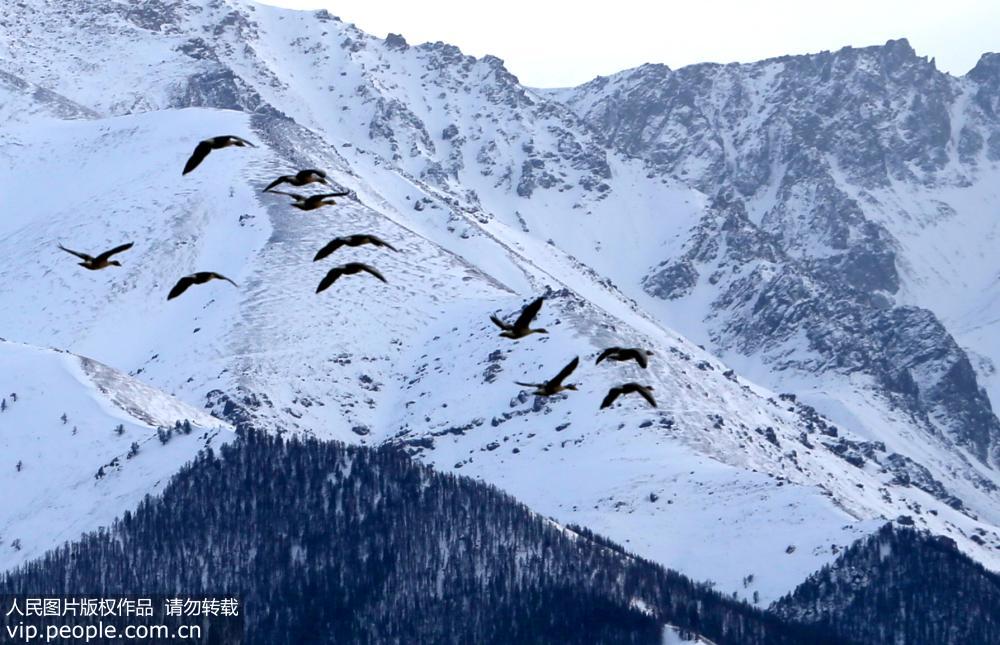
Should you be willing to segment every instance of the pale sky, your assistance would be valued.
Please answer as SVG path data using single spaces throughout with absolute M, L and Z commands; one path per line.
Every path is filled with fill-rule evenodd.
M 557 0 L 314 0 L 262 0 L 269 4 L 302 9 L 323 8 L 379 38 L 390 32 L 402 34 L 412 44 L 440 40 L 456 45 L 469 55 L 496 54 L 525 85 L 537 87 L 565 87 L 648 62 L 664 63 L 673 68 L 699 62 L 746 62 L 774 56 L 885 43 L 887 39 L 906 37 L 919 55 L 935 58 L 938 68 L 960 76 L 966 73 L 985 51 L 1000 51 L 1000 0 L 702 0 L 606 0 L 602 2 Z

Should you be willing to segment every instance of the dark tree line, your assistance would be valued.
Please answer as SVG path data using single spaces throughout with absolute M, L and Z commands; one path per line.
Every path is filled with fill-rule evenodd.
M 773 607 L 780 615 L 841 634 L 843 638 L 869 644 L 902 643 L 909 645 L 984 645 L 1000 643 L 1000 577 L 961 553 L 950 539 L 926 534 L 909 528 L 887 525 L 876 533 L 853 544 L 831 565 L 823 568 Z
M 299 441 L 242 429 L 239 439 L 216 453 L 205 451 L 176 475 L 160 497 L 147 498 L 134 513 L 128 512 L 110 529 L 92 533 L 0 578 L 0 592 L 29 594 L 238 596 L 243 600 L 248 642 L 275 645 L 306 643 L 659 643 L 664 622 L 723 644 L 849 643 L 926 645 L 1000 643 L 1000 579 L 959 552 L 950 540 L 890 526 L 846 549 L 837 562 L 814 575 L 766 613 L 630 554 L 617 544 L 579 527 L 565 532 L 495 488 L 471 480 L 433 471 L 391 448 L 370 449 L 308 439 Z
M 239 439 L 216 454 L 207 451 L 177 474 L 159 497 L 146 499 L 134 513 L 128 512 L 110 529 L 92 533 L 0 578 L 0 593 L 102 595 L 143 594 L 239 596 L 243 601 L 248 642 L 275 645 L 309 643 L 659 643 L 665 622 L 723 644 L 843 643 L 820 630 L 795 624 L 729 599 L 678 574 L 628 554 L 611 542 L 567 534 L 498 490 L 468 479 L 435 472 L 390 448 L 373 449 L 312 440 L 290 440 L 246 430 Z M 652 614 L 633 608 L 640 599 Z

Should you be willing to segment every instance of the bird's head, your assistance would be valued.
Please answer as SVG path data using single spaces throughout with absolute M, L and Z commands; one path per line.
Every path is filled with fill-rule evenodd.
M 534 333 L 542 334 L 546 334 L 550 333 L 544 328 L 541 328 L 541 329 L 534 330 Z
M 567 390 L 577 391 L 578 388 L 576 384 L 568 384 L 563 387 Z
M 651 350 L 644 350 L 646 356 L 650 356 L 654 355 L 654 352 Z
M 111 266 L 121 267 L 122 266 L 120 262 L 121 261 L 113 260 L 108 263 L 110 267 Z

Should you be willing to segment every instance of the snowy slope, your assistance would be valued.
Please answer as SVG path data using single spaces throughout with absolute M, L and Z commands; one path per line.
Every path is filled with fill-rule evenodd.
M 96 117 L 96 113 L 57 94 L 11 74 L 0 70 L 0 121 L 6 124 L 27 121 L 37 117 L 54 117 L 67 119 Z
M 543 311 L 554 333 L 543 341 L 514 344 L 496 337 L 489 312 L 513 313 L 523 302 L 498 282 L 384 218 L 351 204 L 308 217 L 268 204 L 278 198 L 254 196 L 234 173 L 267 163 L 265 151 L 225 151 L 209 158 L 193 182 L 232 182 L 234 192 L 208 189 L 179 193 L 180 207 L 164 202 L 151 216 L 144 200 L 171 185 L 188 146 L 178 150 L 171 165 L 158 160 L 179 127 L 209 127 L 252 137 L 238 113 L 182 111 L 62 125 L 49 123 L 12 131 L 56 163 L 44 179 L 68 187 L 65 208 L 54 208 L 41 219 L 11 220 L 4 231 L 4 242 L 33 250 L 49 268 L 43 274 L 28 265 L 8 281 L 7 294 L 26 305 L 5 313 L 5 324 L 30 341 L 59 343 L 115 363 L 199 405 L 210 404 L 221 414 L 230 400 L 260 423 L 350 441 L 414 440 L 504 413 L 520 390 L 511 381 L 545 375 L 585 348 L 592 355 L 603 342 L 647 341 L 668 364 L 704 354 L 640 314 L 568 259 L 557 254 L 536 266 L 528 259 L 544 243 L 523 239 L 524 257 L 501 245 L 495 254 L 508 263 L 516 256 L 527 285 L 551 285 L 558 275 L 614 314 L 561 291 Z M 722 466 L 709 456 L 747 466 L 746 457 L 732 448 L 744 439 L 705 436 L 713 413 L 751 427 L 783 423 L 794 428 L 796 419 L 754 412 L 765 400 L 721 376 L 723 366 L 712 367 L 716 388 L 740 392 L 730 400 L 699 385 L 692 396 L 685 391 L 702 377 L 698 367 L 679 380 L 664 366 L 650 374 L 670 416 L 663 419 L 689 431 L 652 454 L 651 430 L 638 428 L 635 413 L 607 413 L 608 422 L 592 425 L 598 401 L 623 370 L 580 368 L 589 386 L 571 400 L 591 439 L 570 459 L 553 449 L 578 432 L 553 429 L 572 418 L 573 409 L 559 413 L 560 423 L 539 425 L 534 413 L 519 420 L 545 438 L 513 459 L 500 451 L 460 467 L 493 481 L 561 520 L 593 526 L 627 541 L 637 550 L 705 578 L 733 586 L 749 572 L 736 571 L 721 558 L 734 539 L 754 543 L 753 551 L 796 561 L 770 576 L 758 574 L 763 599 L 774 598 L 832 556 L 829 544 L 846 544 L 862 533 L 850 527 L 851 518 L 812 489 L 767 499 L 770 511 L 734 520 L 715 506 L 706 511 L 698 489 L 730 488 L 728 508 L 739 509 L 763 490 L 781 490 L 769 477 Z M 335 291 L 316 296 L 311 293 L 323 270 L 308 261 L 327 236 L 355 230 L 375 231 L 401 249 L 399 255 L 365 249 L 356 252 L 386 271 L 391 285 L 373 284 L 380 297 L 367 299 L 366 282 L 347 281 Z M 73 259 L 52 246 L 62 233 L 97 249 L 134 239 L 137 247 L 121 256 L 125 267 L 94 273 L 79 270 Z M 473 433 L 452 444 L 441 438 L 426 457 L 448 469 L 502 436 L 499 426 L 484 439 Z M 517 348 L 523 363 L 502 368 L 474 407 L 464 403 L 471 378 L 479 375 L 489 354 Z M 195 268 L 219 270 L 246 286 L 240 291 L 221 283 L 196 287 L 175 302 L 163 296 L 175 278 Z M 790 518 L 802 534 L 777 540 L 761 517 L 786 517 L 788 507 L 806 507 Z M 639 505 L 650 493 L 677 498 L 630 520 L 623 504 Z M 762 462 L 784 473 L 780 451 L 763 442 Z M 558 487 L 587 463 L 601 476 Z M 440 342 L 456 329 L 476 330 L 461 346 Z M 730 536 L 713 541 L 713 550 L 699 546 L 719 529 L 719 517 Z M 98 216 L 92 221 L 79 219 L 77 204 L 82 198 Z M 425 353 L 434 355 L 440 379 L 426 377 Z M 787 539 L 803 544 L 800 556 L 784 556 Z M 632 420 L 632 438 L 623 442 L 617 425 Z M 677 523 L 673 504 L 694 515 L 690 522 Z M 134 197 L 114 189 L 120 183 L 143 187 Z M 708 457 L 676 444 L 678 438 L 707 453 Z M 59 297 L 36 299 L 31 294 L 39 288 Z M 424 388 L 413 405 L 409 395 L 418 382 Z M 646 481 L 650 491 L 631 490 L 638 481 Z M 112 161 L 118 155 L 135 161 L 123 166 Z M 234 213 L 227 218 L 209 216 L 211 211 Z M 837 459 L 834 470 L 850 468 Z M 37 176 L 31 170 L 10 177 Z
M 165 484 L 179 466 L 193 458 L 201 449 L 232 438 L 231 426 L 100 363 L 71 354 L 0 340 L 0 400 L 0 490 L 6 491 L 0 511 L 0 568 L 6 569 L 106 524 Z M 191 423 L 190 435 L 177 430 L 165 444 L 159 440 L 157 428 L 174 426 L 178 421 Z M 131 444 L 138 444 L 138 453 L 129 458 Z
M 573 108 L 621 152 L 643 159 L 652 177 L 680 180 L 713 196 L 703 218 L 686 233 L 683 249 L 664 253 L 641 280 L 641 295 L 626 291 L 668 324 L 722 356 L 742 374 L 780 391 L 792 391 L 834 420 L 923 464 L 961 499 L 980 498 L 975 511 L 996 518 L 996 465 L 1000 428 L 995 412 L 997 348 L 995 344 L 997 266 L 994 257 L 1000 120 L 996 119 L 1000 70 L 996 54 L 984 54 L 976 68 L 961 79 L 942 73 L 901 39 L 881 46 L 774 59 L 742 65 L 697 65 L 677 70 L 650 64 L 568 89 L 543 92 Z
M 27 0 L 0 31 L 0 66 L 89 109 L 73 121 L 45 112 L 0 129 L 0 192 L 11 215 L 0 221 L 0 251 L 34 261 L 0 268 L 0 299 L 20 305 L 0 309 L 0 333 L 19 341 L 63 347 L 125 370 L 195 407 L 270 428 L 356 442 L 401 444 L 430 463 L 494 483 L 560 522 L 586 525 L 659 562 L 763 604 L 777 597 L 884 520 L 910 514 L 919 525 L 954 537 L 963 549 L 996 568 L 997 501 L 977 487 L 951 492 L 967 478 L 939 483 L 891 452 L 905 449 L 944 472 L 954 461 L 949 446 L 925 448 L 918 440 L 886 450 L 867 440 L 880 415 L 833 429 L 811 411 L 759 388 L 662 323 L 670 313 L 639 288 L 649 266 L 684 250 L 688 234 L 710 208 L 708 195 L 677 180 L 651 177 L 643 161 L 612 151 L 575 113 L 518 84 L 496 59 L 475 60 L 444 44 L 410 47 L 397 37 L 377 40 L 325 14 L 287 11 L 241 2 L 146 3 L 140 11 L 110 0 L 77 11 L 61 3 Z M 310 165 L 323 168 L 354 196 L 331 208 L 304 214 L 260 190 L 276 175 Z M 538 321 L 552 333 L 515 342 L 497 338 L 489 313 L 510 316 L 540 292 L 550 295 Z M 578 354 L 580 391 L 544 403 L 512 383 L 547 378 Z M 246 136 L 260 147 L 214 151 L 196 171 L 182 178 L 179 171 L 197 139 L 224 133 Z M 598 414 L 599 401 L 609 386 L 632 378 L 653 384 L 662 409 L 653 412 L 631 398 Z M 401 250 L 345 249 L 316 265 L 310 258 L 330 237 L 357 232 L 376 233 Z M 328 266 L 352 259 L 370 262 L 384 272 L 390 284 L 352 275 L 318 297 L 312 292 Z M 646 373 L 630 365 L 592 365 L 597 350 L 612 343 L 651 347 L 656 357 Z M 92 253 L 134 240 L 121 268 L 84 272 L 56 243 Z M 177 278 L 194 270 L 217 270 L 241 284 L 209 283 L 167 303 L 166 293 Z M 52 29 L 31 31 L 35 12 L 43 13 Z M 976 528 L 991 535 L 983 545 L 970 538 Z M 92 512 L 81 504 L 76 522 L 85 523 Z M 948 494 L 958 494 L 966 505 L 955 509 Z M 130 497 L 107 510 L 128 508 Z

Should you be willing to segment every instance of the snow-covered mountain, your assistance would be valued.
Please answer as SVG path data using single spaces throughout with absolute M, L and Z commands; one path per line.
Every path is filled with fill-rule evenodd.
M 233 436 L 231 426 L 96 361 L 71 354 L 0 340 L 0 490 L 6 492 L 0 510 L 0 568 L 6 569 L 106 524 L 144 497 L 161 489 L 176 470 L 206 447 L 216 447 Z
M 605 79 L 572 91 L 542 92 L 523 87 L 495 58 L 474 59 L 443 43 L 409 46 L 400 35 L 378 40 L 324 12 L 294 12 L 236 0 L 54 2 L 22 0 L 0 22 L 0 197 L 0 252 L 27 260 L 0 266 L 0 300 L 0 335 L 36 345 L 63 347 L 127 371 L 165 392 L 238 423 L 353 442 L 401 444 L 428 463 L 492 482 L 558 522 L 584 525 L 651 559 L 762 604 L 777 598 L 888 517 L 953 537 L 961 548 L 994 569 L 1000 566 L 1000 503 L 993 463 L 995 417 L 977 383 L 982 368 L 927 304 L 905 299 L 881 274 L 896 262 L 890 228 L 831 202 L 817 216 L 800 192 L 824 178 L 799 182 L 768 148 L 757 155 L 778 165 L 789 184 L 750 201 L 728 174 L 736 129 L 713 120 L 723 135 L 641 125 L 674 95 L 650 80 L 632 79 L 651 99 L 635 118 L 635 136 L 652 143 L 630 149 L 605 122 L 629 96 Z M 333 207 L 304 214 L 262 189 L 273 177 L 301 167 L 321 167 L 353 197 Z M 538 322 L 551 333 L 514 342 L 498 338 L 488 314 L 514 315 L 529 298 L 548 296 Z M 580 391 L 545 401 L 530 396 L 512 381 L 547 379 L 578 354 Z M 245 135 L 259 147 L 215 151 L 189 176 L 179 173 L 195 142 L 219 134 Z M 654 385 L 659 411 L 627 398 L 610 411 L 597 411 L 607 387 L 634 378 Z M 134 240 L 120 267 L 87 273 L 55 245 L 95 252 Z M 333 236 L 373 232 L 400 249 L 346 248 L 322 263 L 311 263 L 314 252 Z M 372 263 L 390 283 L 352 275 L 318 296 L 314 288 L 330 265 L 356 259 Z M 655 352 L 649 370 L 592 361 L 609 344 L 645 345 Z M 166 292 L 177 278 L 196 270 L 220 271 L 240 284 L 209 283 L 167 303 Z M 898 369 L 917 391 L 888 400 L 880 360 Z M 681 164 L 656 158 L 658 142 L 688 137 Z M 775 81 L 760 71 L 751 103 L 755 115 Z M 802 71 L 791 94 L 806 97 L 823 89 Z M 840 183 L 847 173 L 839 165 L 826 190 L 842 201 Z M 748 115 L 743 138 L 766 129 Z M 830 238 L 812 239 L 824 228 L 807 217 L 825 217 Z M 992 172 L 994 162 L 983 152 L 976 173 Z M 692 86 L 706 92 L 724 85 L 710 78 Z M 768 288 L 762 306 L 753 314 L 754 294 Z M 887 187 L 918 184 L 894 174 Z M 109 514 L 134 500 L 111 498 Z M 670 275 L 692 287 L 672 290 Z M 823 418 L 794 392 L 835 419 Z
M 993 251 L 999 222 L 998 190 L 1000 58 L 988 53 L 965 78 L 943 74 L 902 40 L 875 47 L 769 60 L 747 65 L 698 65 L 675 71 L 651 64 L 572 89 L 552 92 L 598 128 L 618 150 L 644 159 L 652 174 L 679 178 L 712 196 L 710 205 L 680 253 L 664 255 L 642 280 L 647 295 L 671 301 L 661 314 L 690 336 L 703 339 L 736 363 L 752 364 L 757 378 L 775 385 L 794 384 L 823 411 L 870 426 L 898 424 L 873 420 L 870 409 L 901 410 L 921 442 L 941 439 L 983 465 L 996 466 L 1000 455 L 1000 425 L 990 403 L 997 395 L 994 365 L 1000 354 L 993 337 L 998 270 Z M 894 444 L 902 429 L 895 427 L 877 437 Z

